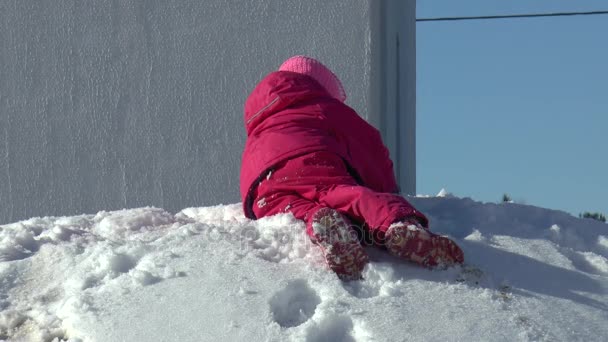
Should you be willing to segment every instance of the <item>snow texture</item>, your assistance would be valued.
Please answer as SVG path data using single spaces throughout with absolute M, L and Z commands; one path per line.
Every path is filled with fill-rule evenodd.
M 175 215 L 158 208 L 143 208 L 69 217 L 33 218 L 0 227 L 0 340 L 25 341 L 358 341 L 606 341 L 608 336 L 608 225 L 600 222 L 575 218 L 563 212 L 510 203 L 481 203 L 452 196 L 410 198 L 419 209 L 428 214 L 433 230 L 453 237 L 464 249 L 467 265 L 442 271 L 428 271 L 389 256 L 382 250 L 367 247 L 371 259 L 362 281 L 342 282 L 324 266 L 320 254 L 304 234 L 305 225 L 288 214 L 251 221 L 245 218 L 239 204 L 184 209 Z

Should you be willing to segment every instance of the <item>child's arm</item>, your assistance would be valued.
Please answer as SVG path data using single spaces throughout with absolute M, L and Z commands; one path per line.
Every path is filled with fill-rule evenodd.
M 393 163 L 391 159 L 387 148 L 382 141 L 379 131 L 366 123 L 370 132 L 369 149 L 367 155 L 369 166 L 373 167 L 373 171 L 370 171 L 368 176 L 366 182 L 370 183 L 369 187 L 377 191 L 383 192 L 398 193 L 399 191 L 393 168 Z
M 379 192 L 398 193 L 399 191 L 394 172 L 392 160 L 390 158 L 389 152 L 383 142 L 379 131 L 368 123 L 350 108 L 340 116 L 340 124 L 335 124 L 346 143 L 349 154 L 351 166 L 356 172 L 363 185 L 375 191 Z

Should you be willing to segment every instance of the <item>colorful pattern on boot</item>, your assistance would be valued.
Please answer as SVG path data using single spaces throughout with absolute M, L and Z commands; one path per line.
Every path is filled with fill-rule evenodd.
M 385 244 L 388 252 L 396 256 L 423 266 L 429 268 L 444 268 L 464 263 L 464 254 L 458 245 L 453 241 L 447 237 L 435 234 L 424 228 L 418 222 L 410 221 L 396 223 L 390 226 L 386 234 L 386 240 Z
M 311 225 L 313 236 L 312 240 L 322 249 L 327 265 L 343 280 L 356 280 L 361 279 L 361 274 L 369 259 L 358 239 L 355 231 L 349 226 L 348 221 L 344 216 L 335 210 L 328 208 L 322 208 L 315 213 L 312 218 Z

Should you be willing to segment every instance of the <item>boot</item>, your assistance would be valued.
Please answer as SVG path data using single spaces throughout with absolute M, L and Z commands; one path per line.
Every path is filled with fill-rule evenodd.
M 446 268 L 464 262 L 464 254 L 458 245 L 447 237 L 435 234 L 424 228 L 415 219 L 395 223 L 390 226 L 386 233 L 385 245 L 389 253 L 396 256 L 428 268 Z
M 311 233 L 311 240 L 321 248 L 327 264 L 338 276 L 341 280 L 356 280 L 361 279 L 361 274 L 369 259 L 358 239 L 356 233 L 349 225 L 349 220 L 341 214 L 335 210 L 330 208 L 320 208 L 312 217 L 310 225 Z

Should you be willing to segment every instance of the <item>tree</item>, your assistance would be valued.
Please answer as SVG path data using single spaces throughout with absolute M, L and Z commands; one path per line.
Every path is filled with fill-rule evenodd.
M 586 212 L 579 214 L 580 219 L 581 218 L 585 218 L 592 219 L 606 223 L 606 219 L 605 215 L 602 214 L 597 212 L 593 213 L 589 212 Z
M 507 194 L 505 193 L 502 198 L 502 202 L 507 203 L 512 202 L 512 201 L 511 197 Z

